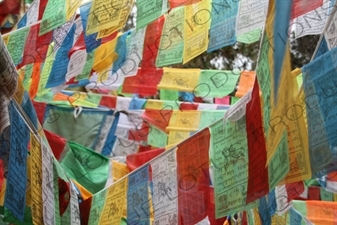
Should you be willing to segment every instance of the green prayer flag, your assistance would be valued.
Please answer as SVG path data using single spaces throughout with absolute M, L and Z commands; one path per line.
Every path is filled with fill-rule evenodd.
M 69 177 L 75 180 L 90 192 L 94 194 L 103 189 L 107 181 L 109 172 L 109 159 L 102 155 L 97 153 L 90 149 L 73 142 L 68 141 L 67 145 L 70 148 L 66 152 L 61 162 L 62 167 L 64 168 L 68 176 Z

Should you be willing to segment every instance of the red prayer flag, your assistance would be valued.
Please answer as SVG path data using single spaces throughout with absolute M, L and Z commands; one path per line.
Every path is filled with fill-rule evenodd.
M 40 0 L 39 11 L 39 13 L 38 20 L 42 20 L 43 15 L 48 2 L 48 0 Z
M 136 169 L 146 163 L 152 159 L 156 157 L 165 151 L 165 149 L 155 149 L 151 150 L 139 153 L 127 155 L 126 158 L 126 163 L 128 168 L 130 172 Z
M 44 130 L 44 132 L 49 144 L 56 159 L 59 160 L 64 149 L 66 144 L 66 139 L 63 138 L 47 130 Z
M 102 95 L 102 96 L 101 100 L 99 104 L 100 106 L 104 106 L 110 108 L 110 109 L 114 109 L 116 108 L 116 104 L 117 98 L 116 96 L 112 96 Z
M 150 124 L 152 124 L 158 128 L 164 131 L 165 131 L 167 126 L 168 126 L 173 110 L 161 110 L 149 109 L 145 109 L 145 111 L 142 116 L 143 120 L 144 120 Z
M 44 118 L 46 107 L 47 104 L 42 102 L 38 102 L 32 101 L 33 105 L 37 115 L 37 117 L 41 125 L 43 125 L 44 121 Z
M 320 187 L 315 186 L 312 186 L 308 187 L 308 200 L 320 200 Z
M 305 189 L 303 181 L 301 181 L 297 182 L 284 185 L 286 186 L 286 187 L 288 199 L 288 202 L 292 201 L 292 200 L 297 198 L 303 193 Z
M 297 18 L 298 17 L 316 9 L 322 6 L 323 4 L 323 0 L 293 0 L 292 10 L 291 19 Z
M 170 9 L 172 10 L 172 9 L 180 6 L 184 6 L 194 4 L 199 2 L 202 0 L 169 0 Z
M 125 93 L 134 94 L 138 94 L 144 96 L 153 96 L 157 94 L 157 86 L 159 83 L 162 77 L 163 73 L 163 69 L 159 68 L 139 68 L 137 73 L 136 76 L 126 77 L 123 84 L 122 88 L 122 92 Z
M 141 63 L 141 67 L 151 67 L 155 68 L 156 66 L 156 60 L 158 52 L 160 41 L 161 36 L 165 18 L 166 17 L 162 16 L 147 26 L 146 31 L 144 42 L 143 57 Z
M 268 173 L 268 167 L 266 167 L 266 162 L 267 160 L 265 139 L 264 134 L 264 130 L 262 126 L 262 116 L 260 99 L 259 92 L 259 87 L 258 82 L 256 77 L 252 92 L 252 97 L 251 101 L 247 104 L 246 109 L 247 138 L 248 144 L 248 156 L 249 160 L 248 171 L 248 180 L 247 193 L 246 204 L 250 203 L 268 194 L 269 190 Z
M 208 218 L 210 222 L 211 225 L 223 225 L 227 217 L 225 217 L 217 219 L 215 217 L 215 210 L 214 193 L 214 188 L 212 187 L 210 187 L 210 201 L 208 209 Z
M 177 156 L 177 171 L 178 193 L 178 217 L 179 225 L 193 225 L 204 219 L 208 213 L 208 208 L 210 200 L 210 187 L 209 164 L 209 155 L 210 133 L 208 127 L 191 138 L 178 145 Z
M 47 56 L 48 47 L 51 42 L 52 38 L 52 32 L 49 32 L 43 35 L 39 36 L 39 34 L 40 24 L 36 24 L 30 28 L 30 30 L 26 39 L 23 55 L 22 62 L 18 65 L 18 69 L 25 65 L 30 64 L 32 64 L 38 62 L 44 62 Z
M 180 104 L 179 109 L 180 110 L 182 111 L 187 110 L 198 110 L 198 104 L 196 103 L 190 103 L 184 102 Z
M 20 14 L 20 1 L 18 0 L 4 0 L 4 2 L 2 3 L 0 3 L 0 14 Z

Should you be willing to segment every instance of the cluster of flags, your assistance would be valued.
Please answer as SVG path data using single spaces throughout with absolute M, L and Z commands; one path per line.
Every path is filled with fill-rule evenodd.
M 308 2 L 301 0 L 184 1 L 116 1 L 96 0 L 85 3 L 79 0 L 35 0 L 12 32 L 1 37 L 0 48 L 0 206 L 1 222 L 7 224 L 163 224 L 334 224 L 337 197 L 336 178 L 337 159 L 335 73 L 337 63 L 335 43 L 337 35 L 334 29 L 334 2 L 318 0 Z M 210 52 L 237 42 L 252 43 L 261 40 L 257 71 L 232 71 L 171 68 L 175 64 L 188 62 L 206 51 Z M 323 34 L 312 61 L 302 68 L 291 71 L 288 37 L 290 25 L 295 25 L 295 34 L 301 20 L 307 20 L 312 12 L 330 12 Z M 134 5 L 137 9 L 136 29 L 122 32 Z M 68 87 L 85 87 L 87 92 L 65 90 Z

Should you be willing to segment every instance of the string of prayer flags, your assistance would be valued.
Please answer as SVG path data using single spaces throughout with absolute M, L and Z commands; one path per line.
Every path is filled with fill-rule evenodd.
M 296 94 L 297 94 L 295 90 L 296 81 L 294 76 L 288 76 L 291 72 L 289 43 L 285 42 L 286 38 L 286 34 L 283 31 L 282 35 L 277 38 L 273 38 L 274 48 L 267 46 L 266 51 L 268 51 L 269 67 L 270 75 L 270 82 L 265 84 L 270 86 L 268 92 L 271 96 L 268 101 L 265 111 L 269 111 L 270 113 L 267 120 L 265 120 L 265 126 L 269 126 L 267 133 L 267 162 L 268 164 L 278 148 L 277 146 L 282 137 L 285 126 L 277 126 L 276 118 L 280 117 L 284 118 L 288 109 Z M 282 17 L 280 10 L 277 6 L 281 2 L 271 2 L 269 8 L 265 31 L 266 38 L 275 37 L 275 33 L 285 29 L 288 25 L 289 21 L 289 17 Z M 288 91 L 278 97 L 278 92 L 285 89 L 283 88 L 288 88 Z M 291 8 L 291 3 L 288 2 L 281 7 L 286 7 L 282 10 L 288 10 L 287 6 Z M 283 21 L 278 24 L 278 18 Z M 281 52 L 276 52 L 277 48 Z M 277 15 L 276 16 L 274 10 L 276 10 Z M 283 102 L 280 104 L 277 102 Z

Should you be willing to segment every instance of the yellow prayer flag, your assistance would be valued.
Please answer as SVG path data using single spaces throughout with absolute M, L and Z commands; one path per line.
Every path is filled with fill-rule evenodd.
M 113 174 L 113 180 L 116 181 L 120 179 L 129 173 L 129 171 L 127 165 L 114 160 L 112 160 L 113 164 L 112 168 Z
M 210 6 L 210 1 L 204 0 L 197 3 L 186 6 L 185 7 L 184 39 L 184 45 L 183 64 L 184 64 L 202 53 L 207 50 L 209 40 L 208 39 L 208 33 L 210 25 L 211 16 L 210 11 L 211 13 Z
M 288 183 L 292 183 L 311 178 L 311 170 L 309 154 L 308 135 L 305 123 L 305 117 L 304 110 L 305 110 L 301 104 L 299 95 L 296 95 L 295 98 L 290 100 L 290 103 L 283 118 L 287 126 L 288 140 L 290 166 L 290 170 L 282 182 L 279 183 L 279 185 Z M 295 81 L 294 88 L 294 93 L 298 93 L 298 87 Z M 296 77 L 298 70 L 294 70 L 292 73 L 292 78 Z
M 190 132 L 186 131 L 182 131 L 170 130 L 168 137 L 168 145 L 166 149 L 168 149 L 181 142 L 188 138 L 190 136 Z
M 100 39 L 106 37 L 119 30 L 122 29 L 127 21 L 129 15 L 133 6 L 134 2 L 133 0 L 128 0 L 125 4 L 121 10 L 121 14 L 120 14 L 118 19 L 119 23 L 117 26 L 115 26 L 99 31 L 97 35 L 97 39 Z
M 194 111 L 188 110 L 186 111 L 174 111 L 171 116 L 168 127 L 165 129 L 169 130 L 186 131 L 197 131 L 199 127 L 200 119 L 201 115 L 201 111 Z
M 281 71 L 278 92 L 282 90 L 282 94 L 278 94 L 277 105 L 275 105 L 274 86 L 274 70 L 271 68 L 274 68 L 274 48 L 270 47 L 268 53 L 268 59 L 270 71 L 270 99 L 270 118 L 269 125 L 267 133 L 267 165 L 277 150 L 277 146 L 281 139 L 283 134 L 283 130 L 287 128 L 285 122 L 284 122 L 287 111 L 294 99 L 298 92 L 295 92 L 296 78 L 291 75 L 290 53 L 289 46 L 289 42 L 286 45 L 282 69 Z M 268 16 L 266 22 L 265 31 L 265 35 L 267 35 L 268 40 L 274 41 L 275 35 L 274 36 L 275 4 L 277 4 L 273 1 L 270 1 L 268 11 Z
M 33 223 L 39 225 L 43 225 L 43 210 L 42 187 L 42 161 L 41 144 L 38 139 L 37 140 L 33 134 L 31 134 L 30 137 L 30 145 L 31 149 L 30 151 L 31 155 L 30 159 L 31 181 L 31 185 L 35 188 L 31 188 L 32 213 L 32 215 Z
M 163 74 L 162 78 L 160 82 L 157 86 L 158 89 L 176 90 L 180 91 L 193 92 L 197 85 L 201 70 L 199 69 L 185 69 L 167 68 L 163 68 Z
M 21 80 L 19 77 L 18 81 L 18 85 L 14 96 L 14 98 L 20 105 L 22 103 L 24 92 L 24 88 Z
M 122 9 L 127 6 L 129 0 L 114 0 L 110 1 L 100 0 L 95 0 L 92 4 L 89 15 L 88 16 L 88 21 L 86 29 L 86 33 L 87 35 L 95 33 L 112 27 L 116 27 L 120 24 L 120 20 L 123 18 L 122 15 L 123 11 Z
M 117 182 L 108 188 L 108 192 L 106 198 L 99 224 L 102 225 L 119 224 L 123 214 L 127 191 L 127 178 L 125 178 Z
M 114 52 L 115 50 L 116 45 L 118 37 L 117 39 L 117 37 L 112 40 L 108 42 L 103 44 L 97 48 L 95 52 L 93 65 L 92 67 L 96 72 L 100 72 L 112 65 L 113 62 L 118 58 L 118 54 Z
M 164 108 L 164 106 L 163 108 L 164 104 L 163 101 L 159 100 L 156 100 L 148 99 L 145 106 L 145 109 L 153 109 L 160 110 Z
M 66 0 L 66 21 L 68 21 L 75 15 L 76 11 L 80 6 L 82 2 L 82 0 Z

